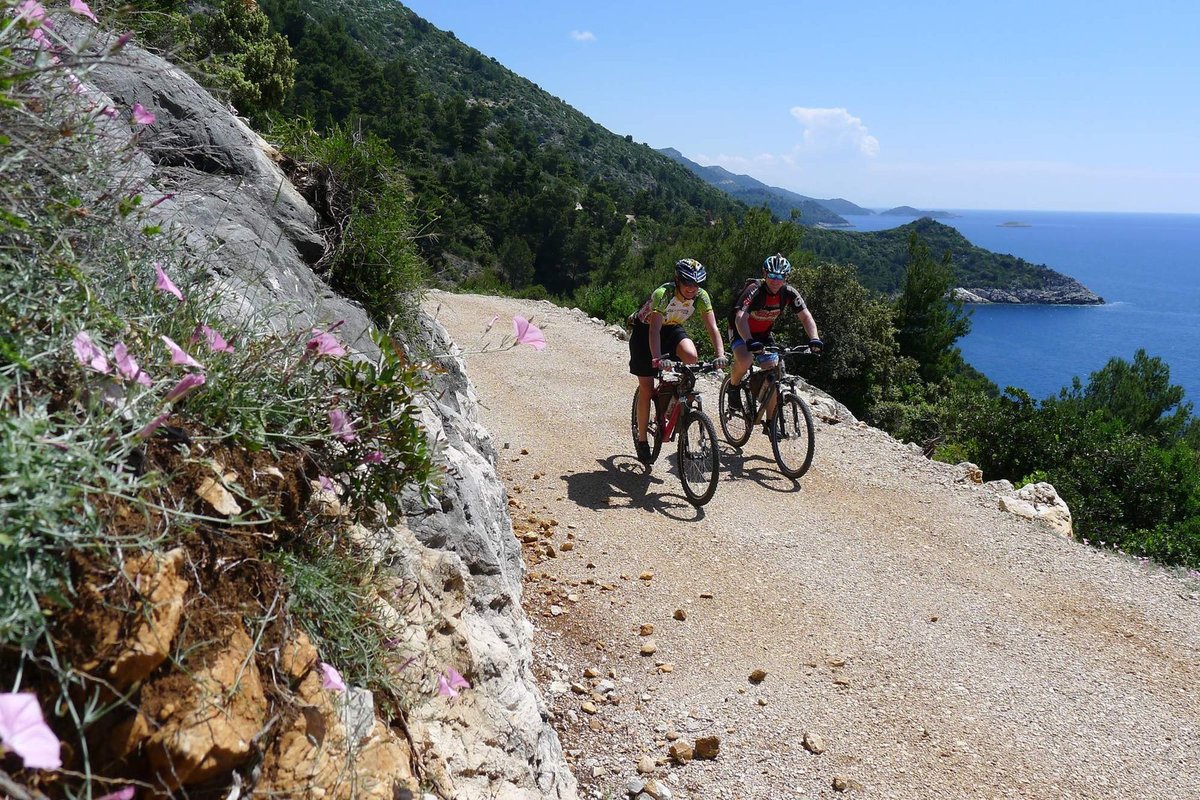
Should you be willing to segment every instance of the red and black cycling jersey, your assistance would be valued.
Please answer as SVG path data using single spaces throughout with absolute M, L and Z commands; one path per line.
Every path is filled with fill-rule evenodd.
M 778 293 L 772 295 L 768 290 L 764 279 L 749 279 L 731 308 L 728 318 L 729 328 L 736 333 L 735 317 L 739 311 L 746 310 L 751 337 L 756 337 L 771 330 L 777 318 L 785 307 L 790 307 L 797 313 L 806 308 L 805 301 L 799 292 L 789 284 L 784 284 Z

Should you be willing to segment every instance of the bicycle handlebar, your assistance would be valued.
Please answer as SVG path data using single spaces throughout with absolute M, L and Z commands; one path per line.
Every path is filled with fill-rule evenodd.
M 765 347 L 762 352 L 775 353 L 782 355 L 795 355 L 800 354 L 820 356 L 819 352 L 814 353 L 808 344 L 803 344 L 790 347 L 778 345 L 769 345 Z
M 702 362 L 692 365 L 672 359 L 660 358 L 659 361 L 660 370 L 667 371 L 682 368 L 694 374 L 700 374 L 719 371 L 715 360 Z

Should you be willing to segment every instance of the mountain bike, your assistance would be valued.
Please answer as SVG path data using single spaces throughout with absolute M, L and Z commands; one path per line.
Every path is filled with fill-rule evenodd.
M 739 448 L 748 442 L 755 426 L 761 422 L 770 439 L 775 459 L 782 473 L 789 478 L 800 478 L 809 468 L 815 451 L 815 432 L 811 410 L 796 390 L 797 377 L 786 374 L 785 356 L 812 353 L 807 344 L 790 348 L 771 345 L 756 355 L 750 370 L 738 386 L 743 409 L 731 408 L 728 396 L 729 376 L 722 382 L 719 398 L 719 417 L 722 431 L 729 444 Z M 765 420 L 769 409 L 774 409 L 770 419 Z
M 658 457 L 663 443 L 678 437 L 678 468 L 683 489 L 688 501 L 698 508 L 708 502 L 718 487 L 719 453 L 714 425 L 703 409 L 702 398 L 696 388 L 696 375 L 717 371 L 714 361 L 691 365 L 664 359 L 662 371 L 656 383 L 646 437 L 651 449 L 651 464 Z M 634 393 L 631 414 L 631 431 L 635 447 L 637 443 L 637 408 L 641 386 Z

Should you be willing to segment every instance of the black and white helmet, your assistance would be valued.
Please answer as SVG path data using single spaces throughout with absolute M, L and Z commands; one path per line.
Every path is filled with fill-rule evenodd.
M 768 278 L 780 280 L 787 278 L 791 271 L 792 267 L 788 259 L 781 254 L 777 253 L 765 259 L 763 263 L 763 268 Z
M 705 268 L 699 261 L 689 258 L 684 258 L 676 262 L 675 269 L 676 277 L 685 281 L 698 284 L 702 282 L 706 279 L 706 272 Z

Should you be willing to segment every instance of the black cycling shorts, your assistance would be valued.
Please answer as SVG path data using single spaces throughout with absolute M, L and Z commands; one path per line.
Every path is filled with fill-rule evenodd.
M 629 342 L 630 355 L 629 372 L 640 377 L 652 377 L 657 373 L 652 364 L 652 355 L 649 343 L 650 327 L 647 323 L 635 322 L 632 329 Z M 690 338 L 681 325 L 663 325 L 660 332 L 660 353 L 663 358 L 677 359 L 677 345 Z

